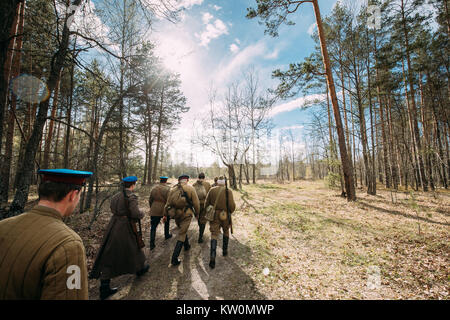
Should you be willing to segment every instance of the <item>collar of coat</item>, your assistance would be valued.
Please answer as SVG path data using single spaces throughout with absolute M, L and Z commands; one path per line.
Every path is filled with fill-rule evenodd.
M 51 217 L 56 218 L 62 221 L 63 220 L 61 215 L 60 212 L 55 209 L 45 206 L 41 205 L 37 205 L 30 211 L 32 212 L 41 215 L 43 215 Z

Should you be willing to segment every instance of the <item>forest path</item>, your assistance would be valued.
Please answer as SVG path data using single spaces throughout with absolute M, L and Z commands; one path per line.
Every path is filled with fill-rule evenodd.
M 197 220 L 193 219 L 188 233 L 192 250 L 180 254 L 181 265 L 174 267 L 169 264 L 176 241 L 177 229 L 173 221 L 170 228 L 175 237 L 164 241 L 162 224 L 158 226 L 156 238 L 156 249 L 148 250 L 150 222 L 148 215 L 143 220 L 146 246 L 145 251 L 150 268 L 148 273 L 139 278 L 132 275 L 122 276 L 112 280 L 112 286 L 120 286 L 120 291 L 110 299 L 336 299 L 417 299 L 421 298 L 448 299 L 449 289 L 450 241 L 450 193 L 446 191 L 425 194 L 420 192 L 400 192 L 393 194 L 385 190 L 379 190 L 377 196 L 368 196 L 361 189 L 356 203 L 349 203 L 338 195 L 340 191 L 328 189 L 322 181 L 303 181 L 287 184 L 262 183 L 243 186 L 243 192 L 234 192 L 238 211 L 233 215 L 234 233 L 230 240 L 228 257 L 222 257 L 222 240 L 218 241 L 216 269 L 209 269 L 210 232 L 207 225 L 203 244 L 197 244 L 198 230 Z M 142 188 L 138 193 L 141 208 L 148 212 L 148 189 Z M 98 281 L 90 280 L 90 299 L 98 299 Z M 88 250 L 88 265 L 92 264 L 93 249 L 99 244 Z M 102 221 L 107 222 L 106 214 Z

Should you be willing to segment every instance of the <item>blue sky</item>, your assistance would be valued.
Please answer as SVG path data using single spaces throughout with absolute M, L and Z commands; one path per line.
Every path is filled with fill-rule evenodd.
M 315 17 L 311 3 L 303 3 L 295 13 L 290 15 L 290 20 L 296 22 L 294 26 L 280 26 L 278 37 L 274 38 L 264 34 L 265 26 L 258 23 L 258 19 L 246 19 L 247 8 L 256 6 L 256 0 L 165 0 L 173 3 L 180 8 L 185 8 L 178 23 L 173 23 L 163 19 L 156 19 L 148 36 L 156 46 L 156 54 L 162 58 L 167 68 L 179 73 L 182 82 L 181 89 L 186 97 L 190 111 L 184 115 L 181 126 L 171 133 L 172 138 L 170 151 L 175 162 L 186 161 L 192 152 L 190 141 L 195 130 L 202 127 L 202 120 L 209 109 L 208 92 L 212 85 L 217 91 L 217 101 L 224 100 L 223 96 L 229 85 L 234 82 L 243 81 L 243 73 L 252 67 L 257 71 L 261 94 L 266 93 L 268 88 L 274 88 L 278 82 L 270 77 L 274 69 L 287 70 L 289 63 L 301 61 L 313 52 L 315 44 L 311 37 L 315 27 Z M 317 107 L 301 110 L 302 103 L 312 99 L 323 99 L 323 96 L 311 94 L 309 97 L 298 96 L 286 101 L 278 101 L 273 108 L 271 116 L 274 126 L 274 136 L 286 128 L 294 130 L 300 147 L 307 139 L 304 128 L 310 123 L 312 113 L 317 111 Z M 92 36 L 105 44 L 113 51 L 119 48 L 109 40 L 109 28 L 94 14 L 86 16 L 79 16 L 76 25 L 87 32 L 93 32 Z M 218 159 L 213 155 L 195 148 L 194 155 L 202 154 L 197 160 L 200 166 L 206 166 Z M 328 16 L 334 6 L 339 0 L 319 0 L 322 18 Z M 348 5 L 358 7 L 368 0 L 341 0 Z M 90 0 L 91 7 L 101 9 L 102 3 L 110 0 Z M 106 54 L 100 50 L 97 55 L 87 54 L 91 57 L 103 56 L 103 62 Z M 149 3 L 157 3 L 161 0 L 140 0 Z
M 189 140 L 194 119 L 199 119 L 208 108 L 208 90 L 212 82 L 220 94 L 232 82 L 242 79 L 242 73 L 252 65 L 257 70 L 262 92 L 276 85 L 276 81 L 271 78 L 271 72 L 276 68 L 286 69 L 290 62 L 298 62 L 313 52 L 315 43 L 310 37 L 315 23 L 315 18 L 312 5 L 308 3 L 303 4 L 291 18 L 296 24 L 295 26 L 282 26 L 279 31 L 279 37 L 273 38 L 264 34 L 265 26 L 259 24 L 257 19 L 246 19 L 247 8 L 256 5 L 256 0 L 183 0 L 188 4 L 181 21 L 176 24 L 161 20 L 156 23 L 152 38 L 157 44 L 157 52 L 166 62 L 167 66 L 181 75 L 182 89 L 187 98 L 188 106 L 192 109 L 185 115 L 183 125 L 174 134 L 174 149 L 178 150 L 174 156 L 176 161 L 185 153 L 190 151 Z M 304 133 L 300 126 L 309 122 L 309 111 L 298 110 L 304 97 L 297 97 L 287 101 L 279 101 L 274 108 L 272 120 L 277 131 L 290 126 L 294 129 L 299 139 L 303 140 Z M 329 14 L 337 0 L 320 0 L 322 18 Z M 205 154 L 203 158 L 207 165 L 214 157 Z
M 274 38 L 264 34 L 265 26 L 258 23 L 258 19 L 246 19 L 247 8 L 256 5 L 256 0 L 175 0 L 179 5 L 185 8 L 178 23 L 173 23 L 163 19 L 156 20 L 148 36 L 156 46 L 155 53 L 162 58 L 167 68 L 179 73 L 182 83 L 181 89 L 186 97 L 190 111 L 183 116 L 182 126 L 172 133 L 173 140 L 171 153 L 175 162 L 183 161 L 191 151 L 190 139 L 193 132 L 193 125 L 202 127 L 201 120 L 209 109 L 208 92 L 212 85 L 216 88 L 219 101 L 223 99 L 223 95 L 228 85 L 234 82 L 243 80 L 243 73 L 252 67 L 256 70 L 259 80 L 261 95 L 278 84 L 271 76 L 272 71 L 278 68 L 287 69 L 289 63 L 301 61 L 313 52 L 315 44 L 311 37 L 315 24 L 315 17 L 311 3 L 302 4 L 297 12 L 289 17 L 297 24 L 293 26 L 280 26 L 279 37 Z M 294 130 L 299 141 L 305 140 L 303 126 L 309 122 L 311 110 L 305 111 L 298 109 L 307 97 L 300 96 L 287 101 L 278 101 L 274 107 L 271 115 L 275 128 L 275 135 L 286 127 Z M 86 29 L 99 34 L 104 43 L 108 43 L 108 29 L 96 15 L 79 19 Z M 322 17 L 328 15 L 338 0 L 319 0 Z M 208 165 L 216 159 L 212 154 L 202 153 L 201 159 L 197 159 L 200 165 Z M 91 0 L 94 6 L 100 9 L 102 0 Z M 118 47 L 113 44 L 109 48 L 114 51 Z M 144 0 L 151 2 L 159 0 Z M 203 150 L 196 150 L 196 154 Z

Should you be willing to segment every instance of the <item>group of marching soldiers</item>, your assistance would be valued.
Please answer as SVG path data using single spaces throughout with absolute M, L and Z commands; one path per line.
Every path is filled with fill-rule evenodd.
M 136 274 L 139 278 L 151 268 L 146 262 L 140 221 L 145 215 L 138 205 L 138 197 L 134 192 L 138 178 L 134 176 L 124 178 L 122 182 L 123 189 L 111 198 L 110 205 L 112 216 L 106 229 L 91 272 L 87 275 L 85 248 L 80 237 L 63 222 L 63 218 L 71 215 L 78 203 L 81 189 L 91 172 L 78 171 L 64 169 L 38 170 L 42 177 L 39 189 L 39 203 L 29 211 L 18 216 L 6 219 L 0 222 L 0 299 L 88 299 L 88 285 L 87 278 L 100 279 L 100 299 L 105 299 L 118 291 L 110 286 L 111 279 L 124 274 Z M 215 265 L 217 243 L 222 229 L 223 235 L 222 254 L 227 257 L 230 228 L 232 233 L 231 214 L 236 210 L 232 191 L 227 188 L 225 176 L 215 177 L 213 186 L 205 180 L 205 175 L 201 172 L 193 185 L 189 185 L 189 175 L 178 176 L 178 183 L 172 186 L 168 182 L 168 177 L 160 176 L 160 183 L 152 188 L 149 199 L 151 220 L 150 237 L 150 251 L 155 248 L 156 231 L 159 224 L 164 223 L 164 235 L 166 240 L 171 238 L 170 221 L 175 220 L 178 232 L 175 246 L 171 259 L 171 265 L 176 266 L 181 263 L 178 258 L 183 248 L 187 252 L 191 247 L 187 233 L 194 216 L 197 220 L 199 229 L 198 243 L 202 244 L 206 226 L 208 222 L 211 235 L 209 267 L 213 269 Z

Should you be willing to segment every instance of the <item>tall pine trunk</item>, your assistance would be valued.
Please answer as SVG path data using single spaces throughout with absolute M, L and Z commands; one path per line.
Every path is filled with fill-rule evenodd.
M 323 28 L 318 1 L 319 0 L 312 0 L 317 23 L 321 49 L 325 70 L 327 77 L 327 81 L 331 97 L 337 130 L 338 136 L 341 159 L 344 176 L 345 186 L 347 199 L 350 201 L 356 200 L 356 195 L 353 180 L 353 167 L 347 154 L 346 141 L 343 128 L 334 82 L 332 72 L 331 65 L 326 44 L 325 34 Z
M 422 187 L 424 192 L 428 190 L 428 185 L 427 178 L 425 172 L 421 145 L 420 134 L 418 126 L 417 115 L 417 111 L 415 97 L 415 92 L 412 73 L 413 70 L 411 64 L 410 49 L 409 40 L 409 36 L 406 24 L 406 20 L 404 8 L 404 0 L 401 0 L 401 4 L 402 22 L 404 37 L 405 45 L 405 51 L 407 64 L 407 68 L 406 75 L 408 80 L 410 91 L 410 105 L 409 111 L 411 118 L 412 128 L 412 132 L 414 139 L 415 145 L 417 148 L 416 153 L 417 151 L 418 164 Z M 405 93 L 408 95 L 408 92 Z
M 16 95 L 13 93 L 11 97 L 10 109 L 8 113 L 8 124 L 5 147 L 5 153 L 3 165 L 1 167 L 1 176 L 3 177 L 0 184 L 0 204 L 8 201 L 8 195 L 10 187 L 10 174 L 13 155 L 14 136 L 15 120 L 16 122 L 15 116 L 17 101 Z M 24 3 L 19 4 L 17 23 L 15 25 L 15 29 L 11 32 L 15 37 L 13 43 L 12 63 L 10 72 L 11 78 L 15 78 L 20 74 L 21 62 L 21 56 L 23 40 L 24 14 L 24 10 L 25 8 Z M 1 145 L 1 138 L 0 143 Z

